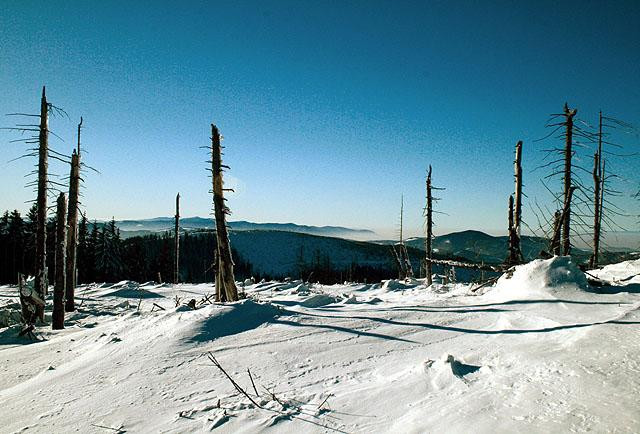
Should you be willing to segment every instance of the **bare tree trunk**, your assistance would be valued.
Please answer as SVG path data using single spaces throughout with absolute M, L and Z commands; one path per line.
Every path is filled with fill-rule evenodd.
M 597 268 L 599 260 L 599 253 L 601 234 L 601 227 L 603 207 L 604 191 L 604 160 L 602 157 L 602 152 L 603 136 L 602 132 L 603 122 L 602 112 L 600 110 L 599 115 L 598 148 L 597 152 L 594 156 L 594 167 L 593 171 L 594 189 L 594 233 L 593 252 L 590 261 L 590 268 Z
M 180 194 L 178 193 L 176 197 L 176 203 L 175 226 L 175 236 L 174 259 L 174 284 L 179 284 L 179 219 L 180 217 L 179 212 L 179 208 Z
M 433 235 L 432 228 L 433 230 L 432 209 L 432 188 L 431 179 L 432 169 L 430 164 L 426 184 L 427 196 L 426 219 L 427 219 L 426 226 L 427 230 L 425 243 L 426 257 L 426 272 L 428 285 L 432 285 L 432 239 Z
M 514 236 L 514 243 L 513 247 L 514 251 L 514 263 L 520 263 L 524 261 L 521 249 L 521 231 L 522 209 L 522 141 L 518 141 L 516 145 L 515 159 L 514 164 L 515 180 L 514 215 L 513 215 L 515 235 Z
M 551 254 L 558 256 L 561 254 L 561 248 L 560 241 L 562 225 L 562 212 L 558 210 L 555 212 L 554 217 L 553 230 L 549 249 Z
M 78 125 L 78 137 L 77 152 L 74 150 L 71 161 L 70 183 L 69 190 L 68 217 L 67 247 L 66 268 L 65 312 L 71 312 L 75 310 L 75 290 L 77 283 L 76 279 L 77 275 L 76 270 L 77 260 L 76 256 L 77 246 L 79 190 L 80 176 L 80 157 L 81 129 L 83 120 L 82 116 Z
M 35 279 L 35 291 L 43 301 L 48 291 L 48 275 L 46 263 L 46 238 L 47 234 L 46 230 L 47 218 L 47 194 L 48 150 L 48 111 L 49 107 L 46 97 L 46 90 L 43 86 L 41 101 L 39 141 L 39 150 L 37 206 L 36 250 L 35 267 L 36 274 Z M 36 312 L 36 318 L 39 318 L 41 322 L 44 322 L 44 306 L 38 305 Z
M 65 311 L 64 302 L 66 278 L 65 274 L 66 242 L 66 217 L 67 203 L 65 193 L 60 193 L 57 202 L 56 237 L 56 248 L 55 252 L 56 262 L 56 276 L 54 289 L 52 321 L 52 329 L 64 329 L 64 317 Z
M 221 157 L 222 151 L 220 134 L 216 126 L 212 124 L 212 164 L 213 194 L 214 210 L 216 225 L 217 246 L 218 258 L 218 276 L 215 281 L 220 281 L 221 285 L 218 291 L 221 295 L 221 302 L 223 291 L 226 296 L 226 301 L 238 301 L 238 293 L 235 281 L 233 269 L 234 263 L 233 263 L 226 222 L 226 215 L 229 211 L 225 204 L 222 169 L 227 166 L 223 166 Z
M 563 213 L 562 251 L 564 255 L 569 255 L 571 250 L 570 233 L 570 229 L 571 211 L 570 202 L 572 183 L 572 145 L 573 123 L 573 119 L 578 109 L 569 109 L 567 104 L 565 102 L 564 111 L 566 131 L 565 136 L 565 148 L 564 155 L 565 163 L 563 184 L 564 182 L 564 205 L 566 209 L 568 206 L 568 211 Z
M 226 294 L 224 290 L 221 278 L 221 274 L 219 271 L 219 254 L 218 245 L 216 239 L 216 249 L 214 253 L 214 265 L 213 270 L 215 278 L 215 282 L 216 294 L 215 301 L 218 302 L 223 302 L 223 303 L 227 301 Z
M 516 241 L 517 236 L 516 229 L 514 221 L 514 200 L 513 195 L 510 195 L 508 203 L 508 247 L 507 264 L 512 265 L 518 262 L 516 246 L 517 242 Z
M 572 186 L 569 190 L 568 195 L 565 201 L 562 212 L 556 211 L 555 215 L 554 224 L 554 228 L 552 237 L 550 247 L 551 252 L 555 255 L 560 255 L 560 237 L 562 228 L 567 214 L 570 213 L 570 205 L 572 197 L 574 190 L 578 187 Z
M 597 152 L 594 156 L 594 167 L 593 171 L 594 189 L 594 218 L 593 251 L 589 264 L 590 268 L 596 268 L 598 265 L 598 261 L 600 241 L 600 223 L 601 219 L 600 215 L 601 209 L 600 201 L 601 197 L 600 162 L 600 158 Z

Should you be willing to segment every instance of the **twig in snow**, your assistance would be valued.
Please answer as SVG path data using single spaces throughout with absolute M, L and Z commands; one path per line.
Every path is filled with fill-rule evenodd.
M 153 303 L 152 312 L 154 308 L 157 307 L 159 309 L 165 311 L 163 310 L 167 310 L 166 309 L 156 303 Z
M 330 393 L 322 402 L 322 403 L 318 405 L 318 409 L 320 409 L 327 401 L 330 397 L 334 396 L 334 395 Z
M 253 387 L 254 391 L 256 395 L 257 398 L 259 395 L 253 379 L 249 368 L 248 367 L 247 371 Z
M 126 433 L 126 430 L 124 430 L 123 431 L 122 426 L 118 428 L 114 428 L 112 427 L 95 424 L 91 424 L 91 426 L 111 430 L 117 432 L 118 434 L 122 434 Z
M 257 407 L 262 409 L 263 407 L 256 402 L 245 390 L 236 383 L 233 379 L 223 368 L 210 351 L 207 355 L 209 359 L 229 380 L 238 392 L 239 392 L 245 396 Z

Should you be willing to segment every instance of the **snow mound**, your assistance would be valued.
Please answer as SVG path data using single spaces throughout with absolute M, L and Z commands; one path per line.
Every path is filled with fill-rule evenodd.
M 600 269 L 590 271 L 590 273 L 600 279 L 616 284 L 621 284 L 640 283 L 640 259 L 636 259 L 614 264 L 607 265 Z
M 412 289 L 416 287 L 420 283 L 414 280 L 410 281 L 401 280 L 394 279 L 388 280 L 383 281 L 382 290 L 387 291 L 402 291 Z
M 424 361 L 424 366 L 425 372 L 428 376 L 432 387 L 437 390 L 441 390 L 446 388 L 457 387 L 467 384 L 473 379 L 473 374 L 480 370 L 482 366 L 467 364 L 451 355 L 445 353 L 436 361 L 430 360 Z
M 299 303 L 301 306 L 313 308 L 316 307 L 320 307 L 335 303 L 341 300 L 336 297 L 330 295 L 324 294 L 316 294 Z
M 223 306 L 217 305 L 208 306 L 203 309 L 181 313 L 184 315 L 197 315 L 198 319 L 194 323 L 192 331 L 192 336 L 189 340 L 193 342 L 197 342 L 210 341 L 222 337 L 241 333 L 250 329 L 254 329 L 272 321 L 276 317 L 284 313 L 281 309 L 269 303 L 259 303 L 250 299 L 246 299 L 241 301 L 227 304 Z
M 571 291 L 582 291 L 587 290 L 589 286 L 585 275 L 568 256 L 557 256 L 549 259 L 539 259 L 516 267 L 511 275 L 505 274 L 499 279 L 494 288 L 489 290 L 486 294 L 490 299 L 501 300 L 553 298 L 562 292 Z

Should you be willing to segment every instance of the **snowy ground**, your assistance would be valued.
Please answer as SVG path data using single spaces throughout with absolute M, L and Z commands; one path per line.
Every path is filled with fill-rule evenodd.
M 215 429 L 224 432 L 640 432 L 640 278 L 640 261 L 618 264 L 593 273 L 616 284 L 600 294 L 589 288 L 584 277 L 565 257 L 520 266 L 509 280 L 503 277 L 495 286 L 473 293 L 466 284 L 425 288 L 421 281 L 307 287 L 299 282 L 258 284 L 246 286 L 247 300 L 225 306 L 205 304 L 193 310 L 184 306 L 176 308 L 174 297 L 200 300 L 214 289 L 209 285 L 163 285 L 123 282 L 113 285 L 90 285 L 79 289 L 81 305 L 76 313 L 68 316 L 65 331 L 38 330 L 43 341 L 28 344 L 16 337 L 17 326 L 0 328 L 0 432 L 201 432 Z M 15 287 L 0 287 L 0 321 L 11 322 L 8 305 L 17 302 Z M 262 409 L 241 394 L 206 355 L 209 351 Z M 246 369 L 250 369 L 260 397 L 256 396 Z

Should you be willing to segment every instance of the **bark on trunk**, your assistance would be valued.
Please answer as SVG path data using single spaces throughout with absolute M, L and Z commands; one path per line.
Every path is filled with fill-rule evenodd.
M 428 174 L 426 184 L 427 195 L 426 224 L 427 230 L 425 242 L 426 258 L 426 276 L 428 285 L 432 284 L 432 245 L 433 230 L 432 209 L 432 187 L 431 180 L 432 168 L 429 166 Z
M 67 203 L 65 193 L 60 193 L 57 202 L 56 237 L 56 247 L 55 251 L 56 263 L 56 276 L 55 281 L 53 302 L 52 325 L 52 329 L 64 329 L 64 317 L 65 311 L 64 302 L 66 279 L 65 261 L 66 253 L 66 217 Z
M 564 206 L 569 210 L 563 213 L 562 251 L 564 255 L 569 255 L 571 250 L 570 233 L 571 209 L 570 202 L 572 183 L 571 174 L 572 176 L 572 145 L 573 119 L 578 110 L 574 109 L 569 109 L 565 103 L 564 111 L 566 131 L 565 136 L 565 146 L 564 157 L 565 161 L 564 174 Z
M 176 197 L 176 203 L 175 226 L 175 234 L 174 257 L 174 284 L 179 284 L 179 217 L 180 219 L 179 210 L 179 206 L 180 194 L 178 193 Z
M 515 182 L 514 213 L 513 217 L 514 223 L 514 242 L 513 246 L 514 252 L 514 263 L 520 263 L 524 261 L 521 248 L 521 232 L 522 210 L 522 141 L 518 141 L 516 145 L 515 162 L 514 161 Z
M 80 135 L 82 123 L 82 117 L 78 126 L 78 148 L 72 153 L 69 194 L 68 215 L 67 249 L 66 266 L 66 281 L 65 304 L 65 312 L 71 312 L 75 310 L 75 290 L 77 283 L 76 279 L 77 275 L 76 269 L 77 265 L 77 254 L 78 213 L 79 195 L 80 171 Z
M 518 264 L 517 240 L 517 236 L 514 215 L 514 198 L 510 194 L 508 204 L 508 253 L 506 263 L 510 265 Z
M 226 215 L 229 211 L 225 204 L 222 171 L 223 168 L 221 156 L 222 151 L 220 134 L 216 126 L 212 124 L 212 144 L 211 148 L 212 152 L 212 167 L 214 211 L 216 227 L 218 262 L 216 282 L 220 282 L 220 290 L 216 289 L 220 294 L 221 301 L 238 301 L 238 293 L 235 281 L 233 269 L 233 263 L 226 222 Z M 226 300 L 221 300 L 224 293 Z
M 594 223 L 593 246 L 593 252 L 589 264 L 590 268 L 595 268 L 598 266 L 600 241 L 600 218 L 601 206 L 600 201 L 601 195 L 600 164 L 599 154 L 597 152 L 594 156 L 594 167 L 593 171 L 594 189 Z
M 37 202 L 36 254 L 35 263 L 35 291 L 43 301 L 48 291 L 48 275 L 46 263 L 46 238 L 47 234 L 46 230 L 47 218 L 47 187 L 48 157 L 48 111 L 49 107 L 46 97 L 46 90 L 43 86 L 41 102 L 39 142 L 38 185 Z M 42 322 L 44 322 L 44 306 L 38 306 L 36 313 L 36 317 Z

